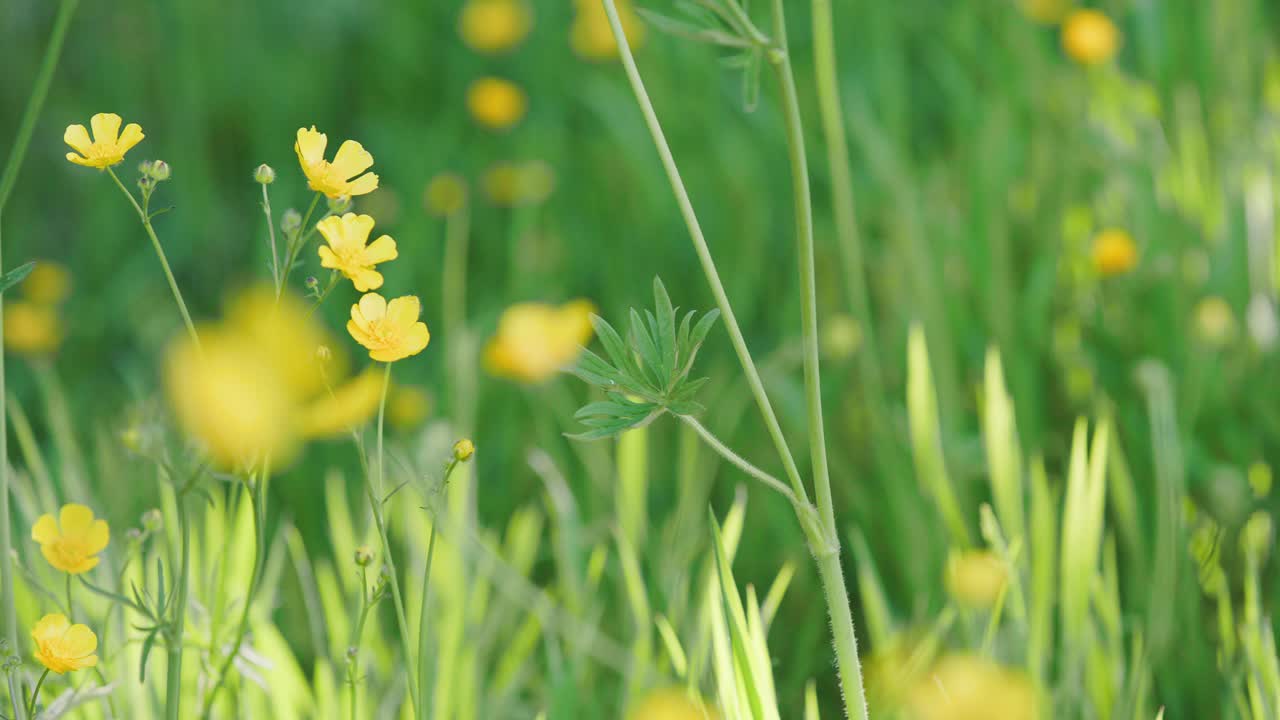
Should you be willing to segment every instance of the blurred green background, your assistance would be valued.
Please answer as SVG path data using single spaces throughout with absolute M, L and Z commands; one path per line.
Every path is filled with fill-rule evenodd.
M 999 347 L 1016 408 L 1023 451 L 1044 453 L 1053 483 L 1060 483 L 1074 418 L 1112 412 L 1136 487 L 1143 536 L 1154 534 L 1159 486 L 1175 471 L 1190 499 L 1232 538 L 1252 510 L 1276 506 L 1249 487 L 1248 470 L 1280 453 L 1276 311 L 1280 189 L 1280 6 L 1268 0 L 1100 2 L 1121 28 L 1123 44 L 1115 64 L 1084 69 L 1062 53 L 1057 26 L 1038 22 L 1014 2 L 837 2 L 837 42 L 871 317 L 859 317 L 850 299 L 850 268 L 835 239 L 826 157 L 816 114 L 807 3 L 787 3 L 814 186 L 826 402 L 837 507 L 843 522 L 863 535 L 902 621 L 928 619 L 946 600 L 939 579 L 946 552 L 945 531 L 914 477 L 905 410 L 906 333 L 911 322 L 922 322 L 929 340 L 947 461 L 967 508 L 987 499 L 978 392 L 988 345 Z M 459 1 L 84 1 L 5 221 L 5 263 L 47 258 L 70 266 L 75 290 L 65 309 L 67 337 L 55 360 L 78 417 L 101 419 L 86 436 L 121 423 L 122 410 L 155 394 L 159 351 L 180 326 L 145 235 L 107 179 L 63 161 L 62 129 L 97 112 L 116 112 L 148 133 L 128 161 L 163 158 L 174 170 L 155 203 L 175 206 L 156 225 L 195 316 L 212 317 L 229 291 L 264 276 L 269 259 L 253 168 L 264 161 L 279 172 L 271 196 L 276 212 L 310 201 L 291 146 L 296 128 L 317 125 L 335 143 L 356 137 L 374 154 L 382 188 L 355 203 L 399 242 L 401 259 L 386 269 L 387 286 L 422 296 L 433 345 L 396 378 L 432 388 L 438 420 L 455 417 L 439 304 L 444 225 L 424 209 L 424 187 L 440 172 L 458 173 L 473 186 L 468 342 L 487 336 L 510 303 L 590 298 L 608 319 L 648 302 L 652 277 L 660 274 L 677 305 L 705 310 L 713 304 L 619 64 L 581 59 L 569 45 L 572 2 L 535 2 L 533 31 L 517 48 L 494 57 L 474 52 L 458 36 Z M 804 430 L 792 207 L 776 89 L 766 74 L 757 106 L 748 108 L 741 75 L 717 51 L 650 29 L 637 57 L 737 311 L 787 428 Z M 551 451 L 567 475 L 589 524 L 607 527 L 615 510 L 610 477 L 594 477 L 562 434 L 576 430 L 568 412 L 589 393 L 568 376 L 534 389 L 484 375 L 474 396 L 481 524 L 499 524 L 543 487 L 524 459 L 532 445 Z M 835 693 L 817 582 L 786 503 L 761 493 L 750 508 L 737 567 L 740 581 L 766 586 L 783 562 L 796 559 L 800 571 L 773 639 L 780 697 L 798 705 L 806 679 L 817 676 L 825 698 Z M 1191 563 L 1183 562 L 1165 596 L 1178 623 L 1177 646 L 1153 648 L 1156 694 L 1172 718 L 1215 717 L 1223 685 L 1209 648 L 1212 630 Z M 0 6 L 0 138 L 12 137 L 47 37 L 53 3 L 6 0 Z M 712 377 L 706 423 L 759 465 L 773 467 L 769 441 L 754 415 L 725 335 L 714 330 L 698 370 Z M 345 447 L 315 453 L 274 486 L 275 505 L 323 544 L 318 475 L 331 464 L 355 465 Z M 528 93 L 529 114 L 508 132 L 481 128 L 466 112 L 467 87 L 487 74 L 511 79 Z M 513 209 L 488 200 L 478 183 L 497 162 L 547 162 L 556 182 L 546 201 Z M 650 517 L 663 522 L 681 489 L 672 485 L 679 452 L 675 423 L 657 423 L 652 433 Z M 1109 278 L 1091 263 L 1091 239 L 1104 228 L 1124 228 L 1139 246 L 1135 269 Z M 1123 556 L 1127 614 L 1146 613 L 1149 588 L 1135 586 L 1146 558 Z M 113 489 L 107 515 L 125 522 L 156 502 Z M 721 468 L 701 491 L 722 508 L 742 477 Z M 1152 411 L 1169 400 L 1175 449 L 1153 441 Z M 30 373 L 19 362 L 9 373 L 18 398 L 34 394 Z M 325 308 L 336 332 L 345 314 L 345 299 Z M 671 561 L 657 547 L 642 552 L 650 569 Z M 319 266 L 309 251 L 294 286 Z M 1265 574 L 1269 608 L 1280 578 Z M 650 10 L 676 14 L 667 0 L 653 0 Z

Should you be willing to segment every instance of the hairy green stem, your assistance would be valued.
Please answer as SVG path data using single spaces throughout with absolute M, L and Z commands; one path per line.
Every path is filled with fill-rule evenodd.
M 706 444 L 728 461 L 748 475 L 758 480 L 787 499 L 798 512 L 811 513 L 815 510 L 811 504 L 801 502 L 786 484 L 748 461 L 726 445 L 695 418 L 687 415 L 678 415 L 677 418 L 693 429 Z
M 176 494 L 177 515 L 181 540 L 181 545 L 175 599 L 171 612 L 173 616 L 168 641 L 168 657 L 166 677 L 165 720 L 181 720 L 183 640 L 188 592 L 190 564 L 190 543 L 191 537 L 190 522 L 187 515 L 185 494 L 181 491 Z

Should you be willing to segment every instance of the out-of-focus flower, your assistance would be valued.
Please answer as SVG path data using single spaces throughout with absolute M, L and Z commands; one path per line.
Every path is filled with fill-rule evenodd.
M 31 634 L 36 646 L 34 657 L 50 671 L 60 675 L 70 671 L 97 666 L 98 660 L 95 653 L 98 642 L 97 636 L 85 624 L 73 624 L 63 614 L 48 614 L 41 618 L 34 627 Z
M 823 352 L 834 359 L 846 359 L 852 356 L 860 348 L 863 338 L 862 328 L 855 317 L 845 314 L 837 314 L 832 316 L 823 325 L 820 340 L 820 346 Z
M 529 6 L 522 0 L 468 0 L 463 7 L 459 20 L 459 33 L 467 45 L 477 52 L 494 54 L 510 50 L 520 43 L 528 34 L 532 26 L 533 18 Z
M 108 525 L 105 520 L 95 518 L 93 512 L 89 507 L 78 504 L 69 504 L 62 506 L 57 521 L 52 514 L 43 514 L 33 526 L 31 536 L 40 545 L 43 556 L 55 569 L 71 574 L 81 574 L 97 566 L 100 560 L 98 556 L 108 545 L 110 535 Z
M 370 193 L 378 187 L 378 175 L 366 172 L 374 163 L 373 156 L 358 142 L 348 139 L 339 148 L 332 162 L 327 161 L 324 156 L 327 145 L 327 137 L 313 126 L 309 129 L 298 129 L 295 149 L 302 169 L 307 179 L 310 188 L 331 198 L 350 197 Z
M 416 427 L 424 421 L 431 411 L 431 399 L 426 390 L 417 386 L 396 386 L 392 388 L 388 402 L 387 417 L 392 426 L 401 429 L 408 429 Z
M 34 303 L 46 305 L 55 305 L 65 300 L 71 292 L 71 275 L 66 267 L 56 262 L 40 260 L 19 287 L 24 297 Z
M 719 714 L 698 696 L 682 688 L 667 688 L 651 691 L 639 700 L 627 715 L 627 720 L 717 720 Z
M 946 568 L 945 583 L 948 593 L 959 602 L 965 605 L 978 608 L 989 608 L 994 605 L 1006 585 L 1008 577 L 1006 566 L 995 553 L 988 551 L 961 551 L 951 553 Z
M 1043 24 L 1055 24 L 1062 20 L 1071 7 L 1071 0 L 1019 0 L 1019 5 L 1025 14 L 1034 21 Z
M 299 423 L 302 434 L 307 437 L 330 437 L 339 435 L 366 423 L 377 413 L 382 387 L 382 374 L 375 367 L 370 367 L 346 383 L 321 394 L 302 409 Z
M 424 204 L 429 213 L 438 217 L 448 217 L 460 211 L 467 203 L 467 188 L 466 181 L 458 175 L 453 173 L 442 173 L 431 179 L 426 188 L 424 195 Z
M 976 656 L 964 655 L 950 655 L 941 659 L 932 670 L 919 680 L 907 701 L 913 720 L 1034 720 L 1038 717 L 1036 693 L 1030 680 L 1024 675 Z
M 363 296 L 358 303 L 352 306 L 350 319 L 347 325 L 348 330 L 354 339 L 370 351 L 370 358 L 382 362 L 393 362 L 419 353 L 428 345 L 430 336 L 427 326 L 418 320 L 420 313 L 420 302 L 415 296 L 404 296 L 387 301 L 378 293 L 368 293 Z
M 494 77 L 483 77 L 473 82 L 467 92 L 467 106 L 473 118 L 481 125 L 492 129 L 505 130 L 511 128 L 524 117 L 528 104 L 527 97 L 522 89 L 511 81 Z
M 135 123 L 131 123 L 120 130 L 122 120 L 120 116 L 112 113 L 100 113 L 91 117 L 90 122 L 93 133 L 93 140 L 84 126 L 79 124 L 68 125 L 64 134 L 64 142 L 77 152 L 66 153 L 66 159 L 75 164 L 102 169 L 115 165 L 123 161 L 125 154 L 145 137 L 140 126 Z
M 500 317 L 496 333 L 489 341 L 484 351 L 484 359 L 487 369 L 494 374 L 528 383 L 536 383 L 546 380 L 576 361 L 584 345 L 592 335 L 591 315 L 596 307 L 589 301 L 579 299 L 558 307 L 543 303 L 520 303 L 507 308 Z
M 1138 249 L 1132 237 L 1125 230 L 1107 229 L 1097 234 L 1092 243 L 1091 255 L 1094 268 L 1101 276 L 1113 276 L 1130 272 L 1138 263 Z
M 353 282 L 355 289 L 361 293 L 382 287 L 384 277 L 374 268 L 377 264 L 395 259 L 398 255 L 395 240 L 384 234 L 369 244 L 369 237 L 375 225 L 373 216 L 348 213 L 340 217 L 331 216 L 319 222 L 316 227 L 329 245 L 318 247 L 322 267 L 337 270 Z
M 4 345 L 7 349 L 17 353 L 34 356 L 45 355 L 56 350 L 62 339 L 62 327 L 57 311 L 51 306 L 25 301 L 7 302 L 4 313 Z
M 1235 317 L 1230 306 L 1223 298 L 1216 296 L 1211 296 L 1205 298 L 1198 303 L 1195 309 L 1195 325 L 1196 333 L 1200 340 L 1211 346 L 1219 347 L 1228 343 L 1235 336 L 1236 324 Z
M 1065 52 L 1074 60 L 1085 65 L 1098 65 L 1109 61 L 1115 56 L 1120 44 L 1120 34 L 1114 23 L 1106 14 L 1094 9 L 1081 9 L 1071 13 L 1063 23 L 1061 41 Z
M 612 60 L 618 57 L 618 48 L 611 30 L 607 14 L 601 2 L 597 0 L 576 0 L 577 14 L 570 30 L 570 42 L 573 49 L 580 57 L 594 61 Z M 643 46 L 646 34 L 644 25 L 640 21 L 629 0 L 617 0 L 616 6 L 625 37 L 633 50 Z
M 331 353 L 331 358 L 325 365 L 316 361 L 319 348 L 332 346 L 333 338 L 315 318 L 308 305 L 297 296 L 285 293 L 277 302 L 273 289 L 265 285 L 258 285 L 241 292 L 230 301 L 221 327 L 255 346 L 260 354 L 268 358 L 275 374 L 282 377 L 281 381 L 292 397 L 304 399 L 313 397 L 323 389 L 326 381 L 345 376 L 349 361 L 340 353 Z
M 545 201 L 554 190 L 556 182 L 555 171 L 545 162 L 536 160 L 523 163 L 499 163 L 488 169 L 483 176 L 483 186 L 486 195 L 494 204 L 505 207 L 536 205 Z

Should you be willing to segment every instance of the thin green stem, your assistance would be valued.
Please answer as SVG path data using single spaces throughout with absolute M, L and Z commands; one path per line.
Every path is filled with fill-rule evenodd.
M 750 476 L 760 481 L 773 490 L 779 493 L 801 512 L 813 513 L 815 508 L 811 505 L 800 501 L 786 484 L 754 465 L 731 449 L 696 419 L 687 415 L 677 415 L 679 419 L 694 430 L 704 442 L 724 458 Z
M 152 224 L 150 215 L 137 201 L 133 195 L 125 186 L 111 167 L 105 169 L 117 186 L 127 198 L 136 211 L 157 255 L 189 335 L 197 347 L 201 347 L 199 338 L 193 322 L 166 255 Z
M 15 138 L 0 179 L 0 221 L 16 181 L 45 101 L 78 0 L 62 0 L 54 24 L 41 66 L 36 77 Z M 0 601 L 0 626 L 11 647 L 18 647 L 18 634 L 11 558 L 11 520 L 7 433 L 7 413 L 0 412 L 0 593 L 4 597 Z M 0 351 L 0 398 L 6 398 L 4 353 Z M 0 302 L 0 328 L 3 328 L 3 308 Z M 13 705 L 20 706 L 21 700 L 17 699 Z
M 117 603 L 126 606 L 135 611 L 151 619 L 152 617 L 149 611 L 124 595 L 118 594 L 96 586 L 91 583 L 81 574 L 81 582 L 90 592 Z
M 72 591 L 72 575 L 69 573 L 64 573 L 65 579 L 65 589 L 67 612 L 68 618 L 74 620 L 74 609 Z
M 312 201 L 297 230 L 287 244 L 285 262 L 281 269 L 280 281 L 277 287 L 277 300 L 281 295 L 286 285 L 289 276 L 300 252 L 312 232 L 308 226 L 322 195 L 316 192 Z
M 422 603 L 419 622 L 419 637 L 417 663 L 419 690 L 418 696 L 423 700 L 418 707 L 418 720 L 426 720 L 429 716 L 427 709 L 427 700 L 430 690 L 430 674 L 427 659 L 430 654 L 430 597 L 432 568 L 437 535 L 436 521 L 433 517 L 422 584 Z M 449 473 L 457 465 L 456 460 L 451 467 Z
M 262 187 L 263 200 L 262 205 L 269 234 L 269 242 L 272 259 L 272 276 L 277 296 L 279 295 L 282 282 L 278 257 L 277 243 L 269 198 L 268 185 L 264 183 Z
M 165 720 L 181 720 L 183 641 L 185 626 L 185 614 L 188 596 L 191 530 L 186 508 L 186 499 L 181 491 L 176 496 L 177 515 L 181 540 L 181 551 L 175 601 L 171 611 L 173 615 L 168 643 L 167 684 L 165 703 Z
M 627 39 L 623 31 L 614 0 L 602 0 L 614 36 L 619 48 L 621 61 L 672 188 L 681 213 L 689 231 L 701 265 L 748 383 L 796 496 L 808 503 L 808 495 L 792 454 L 745 341 L 683 181 L 637 67 Z
M 27 708 L 27 715 L 34 715 L 38 700 L 39 695 L 43 685 L 50 672 L 47 667 L 40 676 L 31 696 Z
M 349 698 L 349 720 L 357 720 L 358 708 L 359 650 L 367 617 L 377 598 L 371 599 L 368 590 L 368 576 L 367 567 L 361 567 L 361 610 L 353 632 L 348 652 L 348 681 L 351 687 Z

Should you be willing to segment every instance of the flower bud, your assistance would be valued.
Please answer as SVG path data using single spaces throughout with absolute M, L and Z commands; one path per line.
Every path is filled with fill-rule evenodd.
M 255 182 L 264 185 L 269 185 L 275 181 L 276 175 L 275 170 L 265 163 L 260 165 L 255 169 L 254 176 Z
M 455 460 L 459 462 L 466 462 L 474 455 L 475 447 L 472 441 L 464 438 L 456 442 L 453 448 L 453 455 Z
M 362 568 L 367 567 L 370 565 L 373 559 L 373 555 L 371 549 L 366 546 L 360 546 L 355 550 L 354 557 L 356 565 Z
M 317 290 L 319 286 L 319 281 L 317 277 L 313 276 L 309 276 L 305 279 L 304 284 L 308 290 L 313 291 Z
M 358 653 L 358 649 L 354 646 L 349 646 L 345 653 L 347 661 L 354 661 Z
M 139 171 L 143 178 L 158 182 L 162 182 L 168 180 L 171 175 L 171 168 L 164 160 L 155 160 L 153 161 L 144 161 L 139 166 Z
M 302 221 L 301 215 L 297 210 L 290 208 L 284 212 L 280 225 L 282 231 L 287 234 L 291 234 L 295 233 L 300 229 Z
M 163 520 L 161 510 L 154 508 L 145 512 L 141 517 L 141 525 L 144 530 L 150 533 L 155 532 L 161 529 L 163 525 Z

